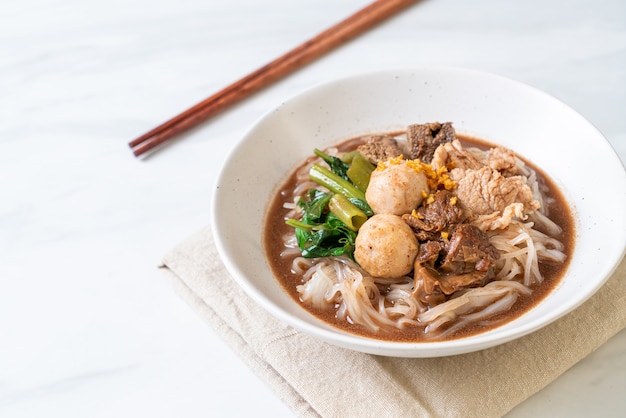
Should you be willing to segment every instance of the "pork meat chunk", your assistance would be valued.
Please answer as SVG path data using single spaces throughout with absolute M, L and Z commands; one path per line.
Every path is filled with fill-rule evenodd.
M 497 249 L 490 243 L 485 233 L 475 226 L 467 224 L 459 224 L 456 228 L 449 241 L 431 241 L 421 244 L 414 268 L 414 288 L 413 295 L 423 302 L 429 304 L 437 304 L 443 302 L 447 297 L 455 292 L 484 285 L 493 277 L 493 268 L 499 257 Z
M 416 263 L 414 270 L 414 285 L 413 296 L 422 302 L 432 306 L 437 305 L 446 301 L 447 297 L 458 291 L 462 291 L 466 289 L 483 286 L 485 283 L 487 275 L 483 272 L 476 271 L 458 274 L 453 273 L 447 274 L 442 274 L 425 263 Z
M 451 142 L 456 139 L 455 130 L 450 122 L 442 123 L 435 122 L 423 124 L 414 124 L 407 127 L 407 140 L 409 151 L 409 155 L 411 159 L 419 159 L 423 162 L 430 163 L 433 157 L 435 150 L 442 144 Z
M 395 158 L 402 155 L 402 151 L 397 142 L 396 139 L 391 136 L 381 135 L 375 135 L 366 139 L 365 143 L 358 147 L 358 151 L 373 164 L 377 164 L 382 161 L 386 161 L 391 158 Z
M 469 224 L 459 224 L 452 235 L 444 248 L 445 256 L 439 270 L 448 273 L 462 274 L 466 273 L 479 272 L 488 273 L 494 266 L 499 257 L 499 252 L 489 241 L 485 233 L 477 227 Z
M 464 217 L 462 210 L 458 205 L 452 203 L 454 197 L 451 192 L 444 190 L 440 190 L 435 193 L 433 202 L 419 207 L 414 214 L 406 214 L 402 216 L 403 220 L 413 229 L 419 241 L 436 240 L 441 237 L 441 232 L 447 232 L 449 227 L 461 222 Z

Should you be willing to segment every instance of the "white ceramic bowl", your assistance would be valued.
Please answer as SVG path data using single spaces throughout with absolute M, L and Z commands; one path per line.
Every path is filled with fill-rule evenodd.
M 623 255 L 626 245 L 626 172 L 615 152 L 600 132 L 571 108 L 541 91 L 499 76 L 463 69 L 426 67 L 363 74 L 314 87 L 272 109 L 252 126 L 227 159 L 215 187 L 212 225 L 218 250 L 228 270 L 247 294 L 274 316 L 301 331 L 338 346 L 372 354 L 403 357 L 432 357 L 459 354 L 487 348 L 515 339 L 543 327 L 577 307 L 597 291 L 608 278 Z M 569 268 L 560 285 L 537 306 L 514 321 L 482 334 L 445 342 L 413 343 L 389 342 L 364 338 L 335 329 L 309 314 L 285 293 L 275 279 L 265 260 L 262 237 L 262 228 L 266 207 L 278 184 L 317 147 L 322 148 L 357 135 L 404 129 L 407 124 L 451 120 L 457 131 L 508 147 L 538 165 L 555 181 L 571 204 L 576 220 L 577 235 L 576 246 Z

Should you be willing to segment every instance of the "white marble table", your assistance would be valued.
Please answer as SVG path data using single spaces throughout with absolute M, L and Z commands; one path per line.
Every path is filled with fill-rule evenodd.
M 126 145 L 129 140 L 202 99 L 367 4 L 366 0 L 251 1 L 149 0 L 5 0 L 0 7 L 0 401 L 1 417 L 171 417 L 248 416 L 263 411 L 274 416 L 291 416 L 291 412 L 175 294 L 156 266 L 166 251 L 209 222 L 210 189 L 223 157 L 254 120 L 285 98 L 313 84 L 359 71 L 427 64 L 463 66 L 498 73 L 543 89 L 578 110 L 601 130 L 626 162 L 626 4 L 623 0 L 567 1 L 427 0 L 200 127 L 146 160 L 135 159 Z M 509 416 L 626 416 L 626 334 L 625 330 L 542 391 L 513 410 Z

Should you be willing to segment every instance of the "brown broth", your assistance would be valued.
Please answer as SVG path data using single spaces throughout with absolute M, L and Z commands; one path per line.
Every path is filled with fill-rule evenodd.
M 291 271 L 293 257 L 281 257 L 280 254 L 283 249 L 282 237 L 293 228 L 285 224 L 285 215 L 288 211 L 283 208 L 285 197 L 291 194 L 286 192 L 295 188 L 296 178 L 295 169 L 280 188 L 269 204 L 264 225 L 264 246 L 267 259 L 276 279 L 291 298 L 312 314 L 335 327 L 351 333 L 377 339 L 392 341 L 437 341 L 437 338 L 425 337 L 422 327 L 408 326 L 401 329 L 381 329 L 375 333 L 363 327 L 336 318 L 334 309 L 316 309 L 300 301 L 296 286 L 302 284 L 302 278 Z M 574 219 L 567 201 L 551 179 L 540 169 L 526 159 L 521 158 L 527 165 L 536 171 L 539 183 L 549 188 L 548 194 L 555 200 L 549 207 L 550 218 L 563 229 L 562 235 L 555 237 L 565 244 L 566 262 L 562 264 L 540 263 L 539 268 L 545 280 L 540 284 L 531 286 L 532 292 L 529 296 L 520 295 L 514 305 L 508 312 L 491 316 L 488 325 L 470 325 L 443 339 L 446 340 L 456 339 L 480 333 L 503 325 L 528 311 L 546 297 L 557 285 L 567 269 L 575 243 L 575 230 Z M 496 146 L 483 140 L 457 134 L 458 138 L 464 146 L 470 146 L 482 149 L 488 149 Z M 359 137 L 341 143 L 338 148 L 343 151 L 354 149 L 360 142 Z

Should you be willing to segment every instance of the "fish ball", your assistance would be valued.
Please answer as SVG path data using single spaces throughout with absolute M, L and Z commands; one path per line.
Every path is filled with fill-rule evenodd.
M 426 174 L 419 172 L 408 166 L 405 162 L 400 164 L 390 164 L 385 168 L 381 170 L 377 169 L 372 172 L 369 184 L 366 191 L 366 200 L 375 213 L 385 213 L 399 215 L 409 213 L 420 205 L 423 199 L 422 192 L 429 192 Z
M 376 214 L 367 220 L 360 228 L 356 239 L 354 257 L 361 267 L 374 277 L 398 278 L 406 275 L 412 271 L 414 262 L 418 252 L 418 242 L 411 228 L 398 215 L 384 214 Z

